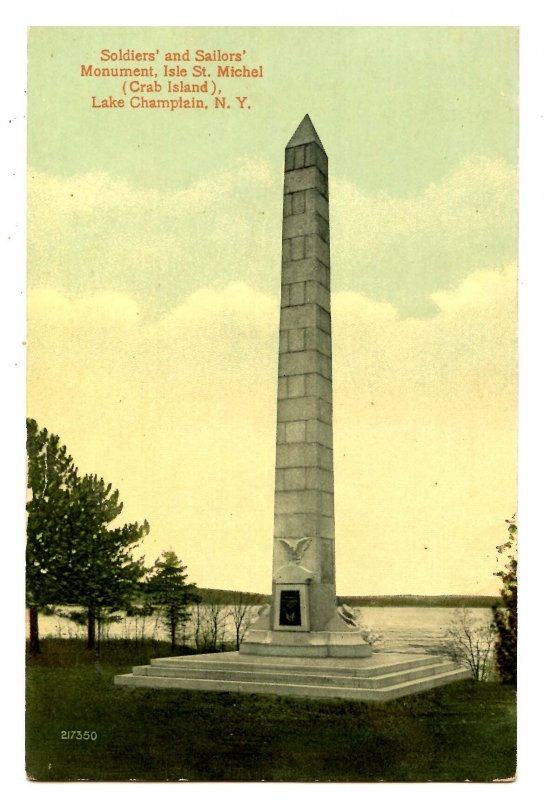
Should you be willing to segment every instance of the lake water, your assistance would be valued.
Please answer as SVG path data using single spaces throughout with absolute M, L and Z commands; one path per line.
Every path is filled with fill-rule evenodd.
M 444 640 L 446 631 L 453 621 L 456 609 L 439 607 L 364 607 L 358 609 L 360 625 L 383 638 L 374 645 L 374 650 L 383 652 L 420 653 L 431 651 Z M 124 617 L 121 621 L 109 624 L 103 628 L 103 637 L 108 638 L 126 638 L 153 637 L 157 639 L 168 640 L 169 636 L 161 622 L 156 616 L 144 618 Z M 40 615 L 39 625 L 41 637 L 84 637 L 86 633 L 85 627 L 55 615 L 48 616 Z M 491 610 L 486 608 L 470 609 L 474 622 L 484 624 L 490 622 L 492 617 Z M 232 620 L 228 614 L 228 607 L 225 607 L 221 626 L 226 640 L 235 638 Z M 192 643 L 194 617 L 186 626 L 185 635 L 188 644 Z M 205 606 L 201 606 L 200 613 L 205 614 Z

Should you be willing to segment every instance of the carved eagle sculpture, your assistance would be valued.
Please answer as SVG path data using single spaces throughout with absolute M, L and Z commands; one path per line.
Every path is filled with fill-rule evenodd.
M 297 540 L 294 546 L 286 539 L 279 539 L 285 545 L 290 563 L 299 564 L 304 554 L 312 541 L 310 537 L 304 537 L 298 540 Z

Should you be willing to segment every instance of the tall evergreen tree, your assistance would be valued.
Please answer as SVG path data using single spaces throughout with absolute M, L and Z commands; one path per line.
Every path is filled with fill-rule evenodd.
M 119 515 L 123 509 L 118 490 L 112 491 L 112 486 L 96 475 L 84 475 L 75 486 L 70 518 L 70 541 L 67 577 L 64 587 L 65 602 L 83 606 L 87 611 L 87 647 L 92 650 L 97 644 L 97 627 L 105 610 L 111 611 L 123 608 L 130 602 L 145 572 L 142 558 L 135 560 L 133 554 L 134 549 L 149 529 L 147 521 L 141 525 L 132 522 L 111 530 L 110 525 Z
M 49 434 L 46 428 L 40 431 L 36 420 L 28 419 L 27 424 L 28 475 L 29 498 L 27 504 L 26 590 L 30 621 L 30 650 L 39 653 L 38 611 L 42 606 L 53 603 L 79 605 L 87 610 L 88 648 L 96 645 L 96 626 L 104 609 L 117 610 L 124 607 L 138 588 L 138 583 L 145 573 L 143 559 L 135 560 L 133 550 L 148 530 L 148 524 L 129 523 L 112 529 L 111 525 L 123 509 L 118 492 L 95 475 L 79 477 L 72 458 L 60 444 L 59 437 Z
M 198 596 L 195 584 L 187 584 L 187 569 L 173 551 L 164 551 L 156 561 L 146 584 L 146 590 L 150 604 L 158 610 L 170 634 L 172 653 L 175 649 L 178 630 L 181 624 L 189 618 L 188 607 L 190 603 L 195 602 Z
M 29 610 L 30 652 L 40 653 L 38 612 L 44 605 L 63 601 L 66 572 L 67 544 L 73 500 L 73 491 L 77 481 L 77 470 L 65 446 L 61 446 L 59 437 L 48 432 L 44 427 L 41 431 L 35 419 L 27 419 L 27 477 L 28 497 L 26 506 L 27 514 L 26 571 L 26 603 Z

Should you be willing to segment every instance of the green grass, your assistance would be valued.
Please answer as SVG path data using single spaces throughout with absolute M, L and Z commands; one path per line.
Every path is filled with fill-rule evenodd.
M 512 688 L 495 683 L 462 682 L 383 704 L 168 690 L 130 690 L 113 687 L 113 677 L 156 655 L 167 655 L 163 648 L 156 652 L 150 643 L 139 646 L 113 642 L 105 645 L 100 657 L 85 652 L 82 641 L 44 641 L 43 655 L 29 658 L 27 672 L 27 773 L 36 780 L 259 781 L 487 781 L 510 778 L 515 774 L 515 694 Z M 61 740 L 61 730 L 97 731 L 97 741 Z

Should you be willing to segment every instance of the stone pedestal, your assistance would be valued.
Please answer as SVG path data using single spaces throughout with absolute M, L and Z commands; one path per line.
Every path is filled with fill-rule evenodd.
M 238 653 L 226 653 L 153 659 L 150 665 L 135 667 L 132 673 L 116 676 L 115 685 L 128 688 L 160 689 L 259 694 L 324 698 L 341 698 L 352 701 L 387 701 L 456 681 L 470 678 L 470 671 L 438 656 L 377 653 L 372 659 L 325 657 L 318 660 L 294 656 L 291 651 L 289 656 L 255 656 Z

